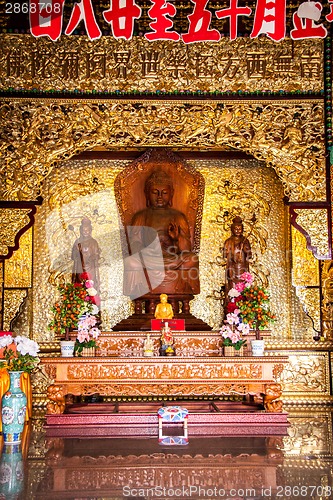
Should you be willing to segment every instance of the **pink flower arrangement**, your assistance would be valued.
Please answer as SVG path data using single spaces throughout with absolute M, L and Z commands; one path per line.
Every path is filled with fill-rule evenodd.
M 256 338 L 260 339 L 259 331 L 266 328 L 270 322 L 275 321 L 275 317 L 270 310 L 269 305 L 269 294 L 264 288 L 259 286 L 254 283 L 254 279 L 251 273 L 245 272 L 240 277 L 241 281 L 235 284 L 228 294 L 230 300 L 227 305 L 227 318 L 225 322 L 228 324 L 228 318 L 230 314 L 237 315 L 238 322 L 232 324 L 237 324 L 237 328 L 242 334 L 247 334 L 250 328 L 256 330 Z
M 101 332 L 97 326 L 95 326 L 97 323 L 97 318 L 92 315 L 88 314 L 81 317 L 78 322 L 78 331 L 77 338 L 75 344 L 74 350 L 78 355 L 82 354 L 83 348 L 89 348 L 96 347 L 96 340 L 99 336 Z
M 249 332 L 249 325 L 241 322 L 239 315 L 240 311 L 239 309 L 235 309 L 233 313 L 228 313 L 225 320 L 220 332 L 223 338 L 223 346 L 231 346 L 235 348 L 235 350 L 239 350 L 242 346 L 246 344 L 246 340 L 242 339 L 242 335 L 247 335 Z
M 65 339 L 69 341 L 69 332 L 77 328 L 78 332 L 75 344 L 75 351 L 80 355 L 84 347 L 95 347 L 97 339 L 100 333 L 98 326 L 98 319 L 100 299 L 97 291 L 94 287 L 94 282 L 87 276 L 81 275 L 85 280 L 81 283 L 68 283 L 58 287 L 61 297 L 52 309 L 54 316 L 53 320 L 49 324 L 49 328 L 60 334 L 65 334 Z

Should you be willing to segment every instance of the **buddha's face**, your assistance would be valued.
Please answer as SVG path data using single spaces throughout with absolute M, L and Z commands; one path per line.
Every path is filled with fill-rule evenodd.
M 236 224 L 234 225 L 233 225 L 232 229 L 232 233 L 236 236 L 241 236 L 243 232 L 243 226 L 240 224 Z
M 154 208 L 165 208 L 169 206 L 172 196 L 171 186 L 161 183 L 163 184 L 151 184 L 148 194 L 148 198 L 150 206 Z

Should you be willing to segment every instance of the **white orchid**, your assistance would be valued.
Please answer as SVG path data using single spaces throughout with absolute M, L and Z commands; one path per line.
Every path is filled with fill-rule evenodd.
M 0 338 L 0 348 L 4 348 L 8 346 L 13 343 L 13 337 L 10 335 L 5 335 L 1 337 Z
M 17 351 L 23 355 L 29 354 L 31 356 L 36 357 L 40 349 L 38 343 L 26 337 L 22 336 L 18 336 L 13 339 L 16 345 L 17 349 Z
M 0 343 L 1 347 L 4 347 L 3 358 L 4 360 L 0 362 L 0 367 L 4 367 L 9 371 L 22 371 L 30 373 L 36 366 L 39 362 L 39 359 L 37 355 L 40 349 L 39 345 L 34 341 L 24 336 L 20 336 L 12 337 L 11 335 L 7 335 L 1 338 Z M 14 342 L 16 349 L 11 347 Z
M 240 330 L 243 335 L 248 335 L 250 330 L 250 327 L 248 323 L 240 323 L 238 326 L 238 330 Z
M 233 325 L 238 325 L 239 323 L 239 316 L 237 314 L 233 313 L 228 313 L 226 317 L 226 320 L 228 324 Z
M 99 307 L 97 305 L 93 304 L 92 303 L 91 312 L 89 312 L 93 315 L 97 315 L 99 312 Z

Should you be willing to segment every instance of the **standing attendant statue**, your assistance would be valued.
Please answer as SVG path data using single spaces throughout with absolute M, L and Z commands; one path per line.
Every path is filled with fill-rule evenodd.
M 251 248 L 249 240 L 243 235 L 243 223 L 241 218 L 238 216 L 233 219 L 233 223 L 231 225 L 231 229 L 232 235 L 225 241 L 223 249 L 223 256 L 226 260 L 226 270 L 225 293 L 225 303 L 228 303 L 228 291 L 237 283 L 241 281 L 240 276 L 245 272 L 249 272 L 249 262 L 252 256 Z
M 99 269 L 100 249 L 98 243 L 92 236 L 92 225 L 90 219 L 86 218 L 83 218 L 80 227 L 80 237 L 75 240 L 72 250 L 73 269 L 72 270 L 72 283 L 81 283 L 87 280 L 92 280 L 94 284 L 93 286 L 97 291 L 99 295 L 100 292 L 100 282 Z

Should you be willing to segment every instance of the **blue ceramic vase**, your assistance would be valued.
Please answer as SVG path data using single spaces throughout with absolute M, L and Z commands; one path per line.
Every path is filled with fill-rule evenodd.
M 20 386 L 20 378 L 23 371 L 9 371 L 10 381 L 10 387 L 5 393 L 2 398 L 2 430 L 4 441 L 4 443 L 13 444 L 21 442 L 21 436 L 24 427 L 27 404 L 27 398 Z

